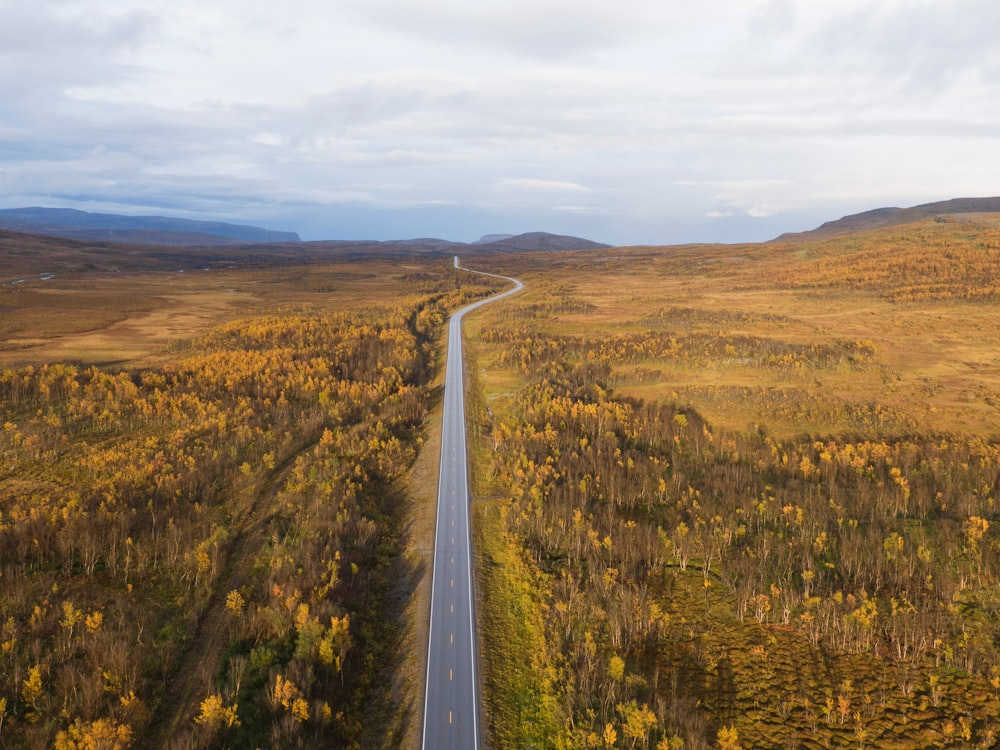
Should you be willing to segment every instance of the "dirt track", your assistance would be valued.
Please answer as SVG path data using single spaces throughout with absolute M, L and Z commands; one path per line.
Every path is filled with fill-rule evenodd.
M 165 685 L 162 702 L 155 708 L 153 717 L 145 732 L 134 745 L 135 750 L 159 750 L 163 748 L 183 748 L 189 746 L 194 726 L 193 719 L 201 702 L 212 689 L 212 682 L 229 641 L 226 608 L 226 594 L 242 585 L 252 557 L 260 550 L 270 515 L 268 511 L 297 457 L 315 445 L 322 430 L 313 429 L 308 439 L 291 450 L 262 483 L 249 510 L 234 529 L 226 553 L 224 566 L 216 581 L 213 592 L 193 634 Z

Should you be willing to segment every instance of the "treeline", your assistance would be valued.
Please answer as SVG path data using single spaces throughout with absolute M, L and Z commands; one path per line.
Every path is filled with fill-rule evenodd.
M 690 408 L 615 398 L 608 359 L 590 352 L 620 351 L 620 335 L 583 344 L 528 329 L 512 337 L 488 328 L 484 340 L 505 348 L 496 356 L 524 372 L 524 384 L 507 410 L 479 413 L 480 430 L 494 449 L 493 480 L 506 497 L 500 517 L 513 549 L 523 550 L 511 580 L 520 582 L 519 606 L 543 623 L 545 646 L 534 649 L 536 679 L 494 699 L 502 710 L 493 720 L 494 737 L 528 734 L 541 746 L 649 748 L 891 746 L 992 746 L 1000 732 L 1000 543 L 997 537 L 1000 445 L 980 439 L 941 435 L 870 439 L 849 436 L 791 440 L 715 431 Z M 559 706 L 558 719 L 524 710 L 524 706 Z
M 926 221 L 909 225 L 862 234 L 856 238 L 827 240 L 807 249 L 822 255 L 821 259 L 790 264 L 768 275 L 769 282 L 795 287 L 842 287 L 871 290 L 895 302 L 956 299 L 961 300 L 994 300 L 1000 296 L 1000 232 L 994 226 L 952 221 Z
M 542 335 L 526 326 L 514 327 L 498 326 L 482 331 L 483 342 L 501 345 L 497 361 L 500 366 L 517 368 L 523 373 L 530 373 L 537 363 L 569 350 L 574 356 L 589 362 L 630 363 L 650 361 L 679 362 L 695 366 L 712 362 L 733 363 L 748 367 L 783 369 L 790 368 L 825 368 L 842 365 L 858 368 L 874 365 L 876 348 L 872 341 L 839 339 L 828 344 L 805 344 L 742 334 L 716 333 L 676 333 L 660 330 L 637 333 L 625 333 L 602 337 L 549 334 Z
M 488 293 L 491 286 L 444 271 L 414 284 L 398 305 L 341 312 L 291 311 L 218 327 L 178 353 L 174 362 L 156 370 L 111 372 L 60 363 L 0 373 L 0 741 L 4 746 L 73 748 L 180 747 L 374 747 L 391 744 L 405 713 L 392 687 L 400 625 L 397 597 L 405 581 L 405 498 L 398 480 L 413 461 L 429 399 L 428 381 L 436 366 L 436 343 L 449 309 Z M 382 717 L 378 723 L 365 720 L 373 709 Z

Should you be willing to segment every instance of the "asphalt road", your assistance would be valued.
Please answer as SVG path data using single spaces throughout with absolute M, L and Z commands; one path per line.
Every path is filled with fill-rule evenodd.
M 453 314 L 450 320 L 445 378 L 437 511 L 422 746 L 424 750 L 479 750 L 479 712 L 475 617 L 473 597 L 471 536 L 469 518 L 469 488 L 465 420 L 461 322 L 465 313 L 521 290 L 521 281 L 500 276 L 516 285 L 508 292 L 474 303 Z M 460 268 L 456 255 L 455 267 Z

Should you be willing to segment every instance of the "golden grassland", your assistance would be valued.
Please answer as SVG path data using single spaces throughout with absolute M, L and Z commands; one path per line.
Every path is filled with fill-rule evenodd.
M 872 427 L 866 413 L 876 402 L 885 412 L 880 430 L 948 430 L 995 435 L 997 394 L 1000 390 L 1000 291 L 995 290 L 1000 274 L 1000 231 L 992 221 L 951 219 L 945 222 L 930 221 L 802 246 L 794 243 L 724 247 L 632 248 L 599 253 L 527 256 L 488 262 L 519 275 L 530 287 L 513 319 L 532 322 L 540 331 L 582 339 L 660 331 L 679 337 L 718 337 L 723 346 L 716 355 L 647 359 L 637 356 L 612 362 L 618 393 L 643 398 L 679 400 L 693 405 L 715 426 L 739 429 L 762 427 L 778 435 L 842 432 Z M 865 362 L 800 362 L 787 367 L 767 365 L 736 352 L 726 357 L 726 338 L 753 337 L 759 347 L 834 346 L 843 341 L 871 343 L 875 353 Z M 493 370 L 499 392 L 509 392 L 510 374 Z M 934 290 L 914 297 L 913 289 Z
M 416 461 L 440 390 L 441 335 L 448 310 L 489 293 L 492 284 L 457 272 L 444 260 L 379 260 L 172 273 L 68 272 L 0 287 L 5 327 L 0 375 L 0 744 L 22 747 L 393 747 L 418 742 L 421 633 L 429 553 L 421 536 L 433 531 L 434 460 Z
M 723 247 L 636 248 L 482 259 L 485 269 L 520 277 L 529 287 L 522 296 L 469 317 L 467 335 L 482 399 L 470 429 L 480 437 L 477 484 L 492 497 L 478 512 L 485 627 L 522 646 L 507 651 L 484 636 L 492 738 L 506 748 L 511 737 L 530 738 L 532 746 L 578 748 L 993 747 L 1000 732 L 1000 660 L 996 602 L 1000 601 L 1000 418 L 1000 232 L 995 221 L 977 216 L 928 221 L 834 239 Z
M 248 270 L 220 269 L 179 272 L 115 273 L 68 273 L 47 281 L 27 276 L 22 284 L 0 286 L 0 368 L 70 360 L 86 364 L 144 366 L 168 360 L 177 344 L 208 330 L 211 326 L 246 316 L 248 311 L 262 314 L 288 309 L 339 310 L 396 300 L 422 268 L 411 261 L 372 260 L 366 263 L 340 261 L 314 265 Z
M 522 278 L 526 293 L 467 317 L 469 413 L 475 508 L 488 731 L 494 747 L 613 748 L 991 746 L 1000 732 L 1000 527 L 998 415 L 1000 408 L 1000 228 L 988 217 L 969 215 L 824 240 L 477 257 L 467 265 Z M 423 629 L 437 459 L 435 430 L 446 311 L 490 290 L 442 260 L 383 258 L 233 265 L 231 255 L 200 265 L 194 256 L 16 238 L 19 250 L 0 256 L 0 386 L 4 387 L 0 487 L 0 742 L 28 747 L 155 747 L 175 736 L 175 747 L 418 746 Z

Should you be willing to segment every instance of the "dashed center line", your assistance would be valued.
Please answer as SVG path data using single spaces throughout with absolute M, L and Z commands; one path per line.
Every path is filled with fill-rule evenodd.
M 438 547 L 432 579 L 431 612 L 425 697 L 422 750 L 479 750 L 476 685 L 475 627 L 471 592 L 466 588 L 472 567 L 469 540 L 468 460 L 465 445 L 464 407 L 462 385 L 461 318 L 466 311 L 484 304 L 484 300 L 455 313 L 448 327 L 448 361 L 445 374 L 446 385 L 441 445 L 446 446 L 441 455 L 435 543 Z M 446 690 L 435 689 L 434 680 L 441 680 L 447 663 L 450 683 L 463 683 Z M 456 618 L 435 617 L 447 598 L 451 616 L 461 609 L 464 614 Z M 439 624 L 448 626 L 450 647 L 445 648 L 443 633 L 434 627 Z M 452 594 L 446 595 L 440 590 L 447 575 Z M 444 703 L 450 703 L 447 726 L 440 722 L 444 717 Z M 461 518 L 463 543 L 457 544 L 459 518 Z M 501 296 L 506 296 L 524 287 L 515 281 L 515 288 Z M 456 563 L 459 552 L 464 559 L 460 569 Z M 439 543 L 450 537 L 450 549 Z M 456 722 L 455 712 L 465 717 L 461 723 Z M 456 642 L 455 635 L 461 629 L 461 644 Z M 457 510 L 459 503 L 464 507 L 460 515 Z M 443 561 L 450 557 L 450 569 Z M 462 622 L 467 611 L 468 622 Z

